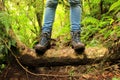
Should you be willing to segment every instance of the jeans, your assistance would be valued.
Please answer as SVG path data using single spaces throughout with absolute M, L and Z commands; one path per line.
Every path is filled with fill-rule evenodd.
M 54 20 L 56 8 L 58 4 L 58 1 L 60 0 L 47 0 L 46 6 L 45 10 L 44 21 L 42 29 L 43 34 L 45 32 L 51 32 L 52 31 L 52 27 Z M 81 17 L 81 13 L 80 0 L 68 0 L 70 4 L 70 17 L 71 27 L 71 31 L 80 31 L 80 25 Z

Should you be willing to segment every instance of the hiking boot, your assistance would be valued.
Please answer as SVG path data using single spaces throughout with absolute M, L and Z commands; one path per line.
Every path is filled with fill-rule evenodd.
M 75 50 L 80 50 L 84 51 L 85 47 L 85 45 L 84 44 L 80 42 L 80 32 L 78 31 L 73 31 L 75 32 L 71 32 L 72 40 L 71 44 L 72 42 L 72 48 Z
M 43 51 L 43 52 L 47 50 L 50 46 L 50 37 L 51 37 L 50 33 L 46 32 L 47 33 L 42 33 L 40 41 L 35 47 L 36 52 L 38 52 Z

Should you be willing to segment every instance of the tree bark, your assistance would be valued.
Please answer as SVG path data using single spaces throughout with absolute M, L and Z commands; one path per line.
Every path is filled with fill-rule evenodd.
M 3 0 L 0 0 L 0 11 L 4 11 L 4 5 Z

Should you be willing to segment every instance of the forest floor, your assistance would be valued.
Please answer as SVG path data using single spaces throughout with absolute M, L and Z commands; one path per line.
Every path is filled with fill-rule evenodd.
M 120 80 L 120 60 L 111 62 L 104 62 L 104 58 L 100 63 L 93 63 L 84 65 L 80 65 L 74 66 L 76 65 L 70 65 L 50 67 L 20 67 L 22 66 L 18 64 L 16 60 L 13 60 L 11 64 L 7 64 L 9 65 L 3 70 L 2 74 L 0 74 L 0 80 Z M 74 57 L 74 50 L 69 46 L 68 45 L 70 44 L 63 44 L 59 43 L 58 45 L 52 44 L 52 47 L 44 54 L 50 57 L 53 56 L 69 56 Z M 90 47 L 85 49 L 86 53 L 89 53 L 90 56 L 96 53 L 98 54 L 99 53 L 101 57 L 101 54 L 107 52 L 107 49 L 102 47 Z

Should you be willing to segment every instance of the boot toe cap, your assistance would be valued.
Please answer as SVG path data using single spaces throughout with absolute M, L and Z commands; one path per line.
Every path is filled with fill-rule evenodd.
M 85 45 L 84 44 L 79 42 L 79 43 L 74 46 L 75 51 L 77 49 L 85 50 L 83 49 L 85 49 Z
M 45 48 L 45 47 L 39 44 L 38 43 L 35 47 L 35 50 L 44 50 Z

